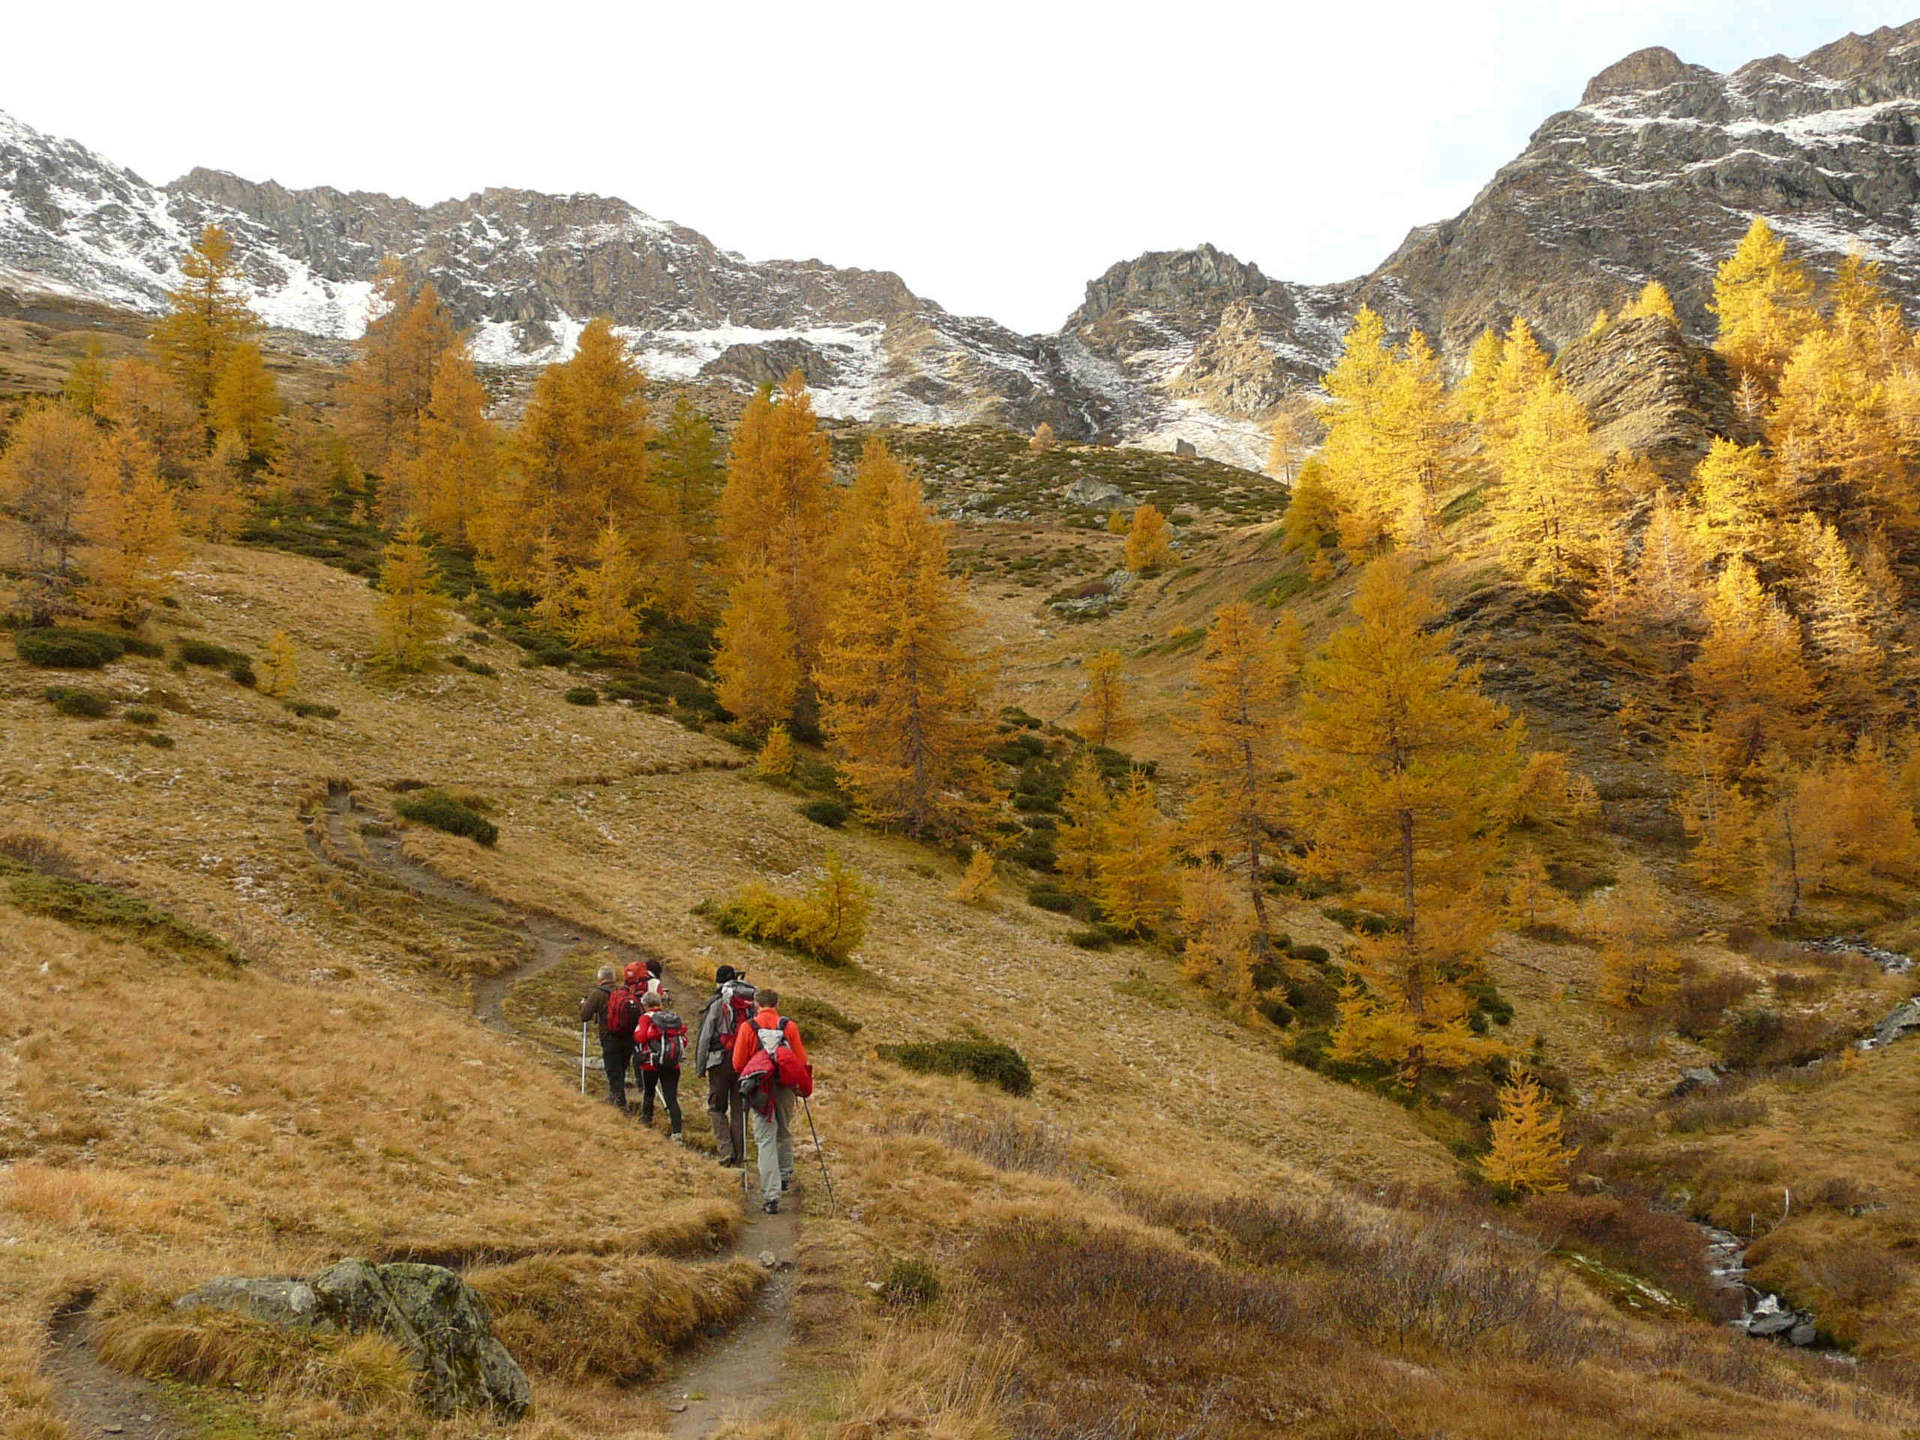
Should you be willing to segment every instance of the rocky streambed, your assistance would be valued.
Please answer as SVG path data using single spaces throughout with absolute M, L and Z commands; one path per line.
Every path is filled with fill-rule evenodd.
M 1811 1311 L 1795 1309 L 1778 1295 L 1760 1290 L 1749 1283 L 1746 1261 L 1747 1241 L 1731 1232 L 1703 1224 L 1699 1227 L 1706 1239 L 1709 1275 L 1714 1286 L 1738 1297 L 1743 1313 L 1729 1323 L 1753 1337 L 1780 1340 L 1800 1348 L 1815 1344 L 1818 1332 L 1816 1318 Z

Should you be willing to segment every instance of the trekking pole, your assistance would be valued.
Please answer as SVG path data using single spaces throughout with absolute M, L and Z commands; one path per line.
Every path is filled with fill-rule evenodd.
M 580 1093 L 583 1097 L 587 1092 L 587 1042 L 588 1026 L 587 1022 L 583 1022 L 581 1026 L 580 1088 Z
M 809 1123 L 810 1131 L 825 1181 L 831 1216 L 835 1211 L 835 1202 L 829 1174 L 820 1140 L 813 1119 L 807 1097 L 801 1096 L 802 1104 Z

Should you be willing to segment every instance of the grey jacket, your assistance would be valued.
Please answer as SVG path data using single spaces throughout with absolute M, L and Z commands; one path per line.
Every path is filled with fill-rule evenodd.
M 717 986 L 707 1004 L 701 1020 L 694 1051 L 694 1068 L 699 1075 L 724 1063 L 729 1063 L 729 1050 L 730 1032 L 720 1029 L 725 1023 L 723 1017 L 726 1007 L 722 990 Z

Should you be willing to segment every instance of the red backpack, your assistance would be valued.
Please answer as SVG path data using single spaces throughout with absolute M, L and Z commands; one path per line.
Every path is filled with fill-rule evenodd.
M 607 1033 L 631 1037 L 638 1022 L 640 1007 L 638 999 L 633 991 L 623 985 L 610 992 L 606 1003 L 605 1026 Z
M 650 1069 L 678 1069 L 682 1066 L 686 1049 L 687 1026 L 676 1013 L 664 1010 L 649 1012 L 651 1023 L 648 1038 L 643 1048 L 643 1062 Z
M 788 1088 L 803 1098 L 810 1097 L 812 1090 L 811 1073 L 787 1039 L 785 1019 L 776 1015 L 775 1024 L 772 1028 L 756 1026 L 758 1045 L 739 1075 L 739 1086 L 745 1105 L 763 1115 L 771 1115 L 777 1088 Z

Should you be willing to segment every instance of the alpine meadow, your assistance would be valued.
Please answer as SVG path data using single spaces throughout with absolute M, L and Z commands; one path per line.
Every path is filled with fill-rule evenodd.
M 0 1440 L 460 1440 L 1319 1440 L 1920 1435 L 1920 70 L 1920 20 L 1722 73 L 1652 47 L 1605 68 L 1451 219 L 1417 228 L 1378 268 L 1338 285 L 1282 282 L 1209 245 L 1117 263 L 1051 335 L 950 313 L 885 272 L 746 258 L 615 199 L 497 188 L 437 204 L 195 170 L 166 186 L 0 113 Z

